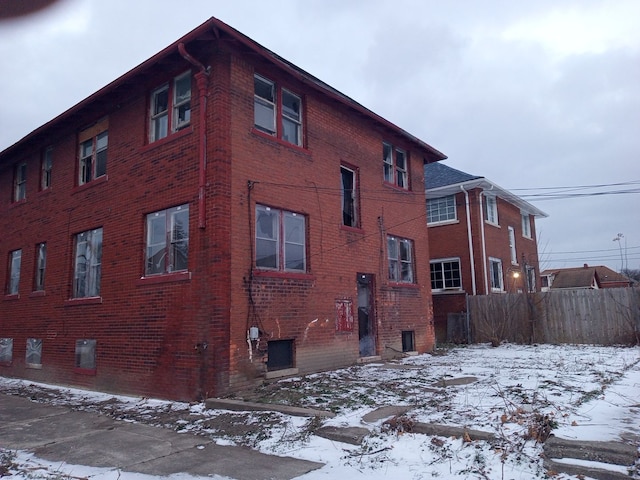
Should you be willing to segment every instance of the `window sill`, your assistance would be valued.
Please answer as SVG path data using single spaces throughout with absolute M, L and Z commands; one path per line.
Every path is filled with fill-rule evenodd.
M 497 223 L 492 222 L 487 220 L 485 220 L 485 224 L 496 227 L 497 228 L 501 228 L 499 224 Z
M 257 136 L 294 150 L 306 156 L 310 156 L 310 151 L 303 146 L 297 145 L 284 140 L 277 137 L 261 131 L 254 127 L 253 126 L 250 132 Z
M 287 376 L 298 375 L 300 369 L 296 368 L 287 368 L 283 369 L 270 371 L 265 372 L 265 379 L 271 379 L 283 377 Z
M 311 274 L 307 273 L 285 272 L 280 271 L 262 270 L 254 269 L 252 273 L 256 277 L 260 277 L 264 278 L 268 277 L 275 278 L 287 279 L 306 280 L 314 280 L 315 276 Z
M 191 271 L 181 271 L 172 273 L 155 275 L 142 277 L 136 281 L 136 285 L 149 285 L 169 283 L 178 282 L 191 281 Z
M 421 285 L 414 283 L 397 282 L 389 281 L 389 286 L 393 288 L 402 288 L 415 289 L 419 289 Z
M 26 363 L 25 366 L 25 368 L 32 369 L 42 369 L 42 364 L 36 364 Z
M 435 295 L 444 295 L 461 294 L 465 294 L 465 291 L 462 289 L 434 289 L 436 290 L 432 290 L 432 294 Z
M 140 153 L 144 153 L 154 149 L 170 143 L 174 141 L 190 134 L 193 132 L 193 128 L 190 124 L 181 129 L 161 139 L 152 142 L 145 145 L 140 149 Z
M 36 194 L 38 197 L 46 195 L 50 193 L 52 187 L 48 187 L 38 191 Z
M 5 294 L 3 300 L 6 301 L 15 301 L 20 299 L 20 295 L 18 294 Z
M 96 297 L 92 297 L 72 298 L 64 301 L 64 306 L 90 305 L 98 304 L 102 304 L 103 300 L 101 296 Z
M 29 297 L 32 298 L 42 297 L 46 296 L 46 291 L 44 290 L 37 290 L 39 291 L 34 291 L 29 294 Z
M 428 223 L 427 226 L 430 227 L 444 226 L 449 225 L 458 224 L 461 222 L 457 219 L 453 219 L 455 220 L 449 220 L 436 222 Z
M 363 229 L 360 227 L 352 227 L 344 225 L 340 225 L 340 230 L 347 232 L 362 234 L 364 234 L 365 233 Z
M 27 202 L 26 198 L 16 201 L 12 201 L 12 202 L 9 206 L 10 209 L 19 207 L 22 205 L 26 204 Z
M 82 375 L 95 376 L 96 374 L 96 369 L 90 369 L 75 367 L 73 372 Z
M 411 189 L 407 187 L 408 188 L 401 187 L 393 183 L 388 182 L 384 180 L 383 181 L 384 186 L 388 187 L 400 193 L 411 193 Z
M 106 174 L 102 176 L 81 185 L 77 185 L 72 191 L 72 195 L 82 192 L 86 190 L 95 186 L 102 185 L 108 181 L 108 176 Z

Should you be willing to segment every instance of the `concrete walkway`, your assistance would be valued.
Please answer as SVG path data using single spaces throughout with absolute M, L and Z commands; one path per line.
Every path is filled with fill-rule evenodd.
M 0 448 L 33 452 L 38 457 L 49 461 L 112 469 L 117 471 L 142 473 L 159 476 L 166 476 L 180 472 L 205 477 L 215 474 L 239 480 L 262 480 L 266 478 L 288 480 L 320 468 L 323 464 L 286 457 L 266 455 L 245 447 L 215 445 L 209 438 L 186 433 L 178 433 L 168 429 L 118 421 L 97 414 L 73 411 L 66 408 L 35 403 L 25 398 L 0 394 Z

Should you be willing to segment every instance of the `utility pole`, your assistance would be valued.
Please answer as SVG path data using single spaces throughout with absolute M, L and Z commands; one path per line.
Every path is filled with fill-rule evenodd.
M 621 264 L 620 273 L 621 273 L 625 270 L 624 259 L 622 249 L 622 240 L 620 239 L 624 238 L 624 237 L 623 233 L 618 233 L 616 237 L 613 240 L 614 242 L 617 241 L 619 246 L 621 260 Z M 625 239 L 625 245 L 626 243 L 626 237 Z

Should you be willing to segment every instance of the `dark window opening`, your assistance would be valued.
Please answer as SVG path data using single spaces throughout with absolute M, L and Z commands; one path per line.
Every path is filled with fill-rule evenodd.
M 415 331 L 402 331 L 402 351 L 405 352 L 415 351 L 415 346 L 414 342 L 415 336 Z
M 277 340 L 277 341 L 268 341 L 268 351 L 267 370 L 272 371 L 293 368 L 293 340 Z

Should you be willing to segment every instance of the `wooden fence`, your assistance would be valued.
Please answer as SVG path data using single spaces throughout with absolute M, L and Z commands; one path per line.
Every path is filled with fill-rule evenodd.
M 534 293 L 498 294 L 468 297 L 469 328 L 470 342 L 477 343 L 491 342 L 494 346 L 503 341 L 528 344 L 536 343 L 560 344 L 565 343 L 611 345 L 623 345 L 640 344 L 640 288 L 613 288 L 594 290 L 562 290 Z

